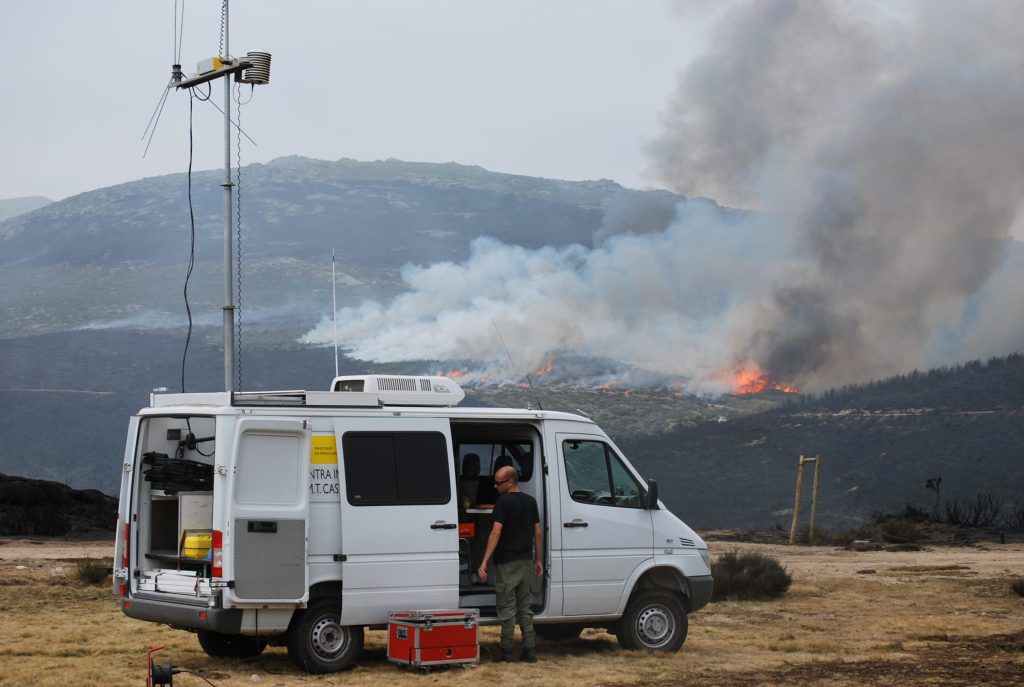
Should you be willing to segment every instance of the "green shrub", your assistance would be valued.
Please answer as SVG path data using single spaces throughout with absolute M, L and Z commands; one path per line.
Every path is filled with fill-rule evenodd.
M 95 560 L 90 558 L 85 558 L 76 560 L 76 574 L 79 581 L 85 584 L 98 584 L 104 581 L 110 572 L 110 568 L 106 561 Z
M 790 587 L 792 578 L 779 561 L 773 557 L 757 553 L 743 553 L 727 552 L 718 557 L 711 565 L 714 582 L 713 600 L 753 600 L 777 598 L 786 593 Z
M 1018 579 L 1013 581 L 1011 586 L 1014 592 L 1020 596 L 1024 597 L 1024 579 Z
M 913 542 L 922 538 L 918 524 L 902 518 L 895 517 L 891 517 L 879 523 L 879 530 L 882 537 L 887 541 L 899 543 Z

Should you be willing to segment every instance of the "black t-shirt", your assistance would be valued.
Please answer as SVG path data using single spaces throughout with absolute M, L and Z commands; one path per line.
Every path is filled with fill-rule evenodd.
M 492 517 L 494 522 L 502 524 L 501 536 L 495 550 L 493 558 L 496 564 L 533 559 L 533 551 L 535 524 L 539 522 L 539 514 L 536 501 L 532 496 L 519 492 L 508 492 L 498 497 L 493 510 Z

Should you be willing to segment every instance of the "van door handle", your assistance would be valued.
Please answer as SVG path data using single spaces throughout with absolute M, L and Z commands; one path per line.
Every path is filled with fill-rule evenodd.
M 252 533 L 276 533 L 278 523 L 275 521 L 249 521 L 247 524 L 247 532 Z
M 458 524 L 452 523 L 447 523 L 443 521 L 437 521 L 430 526 L 431 529 L 456 529 Z
M 588 527 L 588 523 L 583 521 L 579 519 L 576 519 L 571 522 L 562 523 L 565 528 L 573 528 Z

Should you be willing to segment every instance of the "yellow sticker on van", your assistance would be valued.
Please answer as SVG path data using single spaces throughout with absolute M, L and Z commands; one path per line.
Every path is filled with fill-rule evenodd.
M 312 437 L 311 464 L 330 464 L 337 465 L 338 461 L 337 449 L 334 435 L 315 435 Z

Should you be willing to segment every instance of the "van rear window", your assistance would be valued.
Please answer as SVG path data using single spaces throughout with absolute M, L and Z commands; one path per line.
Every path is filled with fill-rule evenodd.
M 429 432 L 409 432 L 375 433 L 351 432 L 343 435 L 342 445 L 347 497 L 350 504 L 357 506 L 444 504 L 451 500 L 450 475 L 450 463 L 444 434 Z

